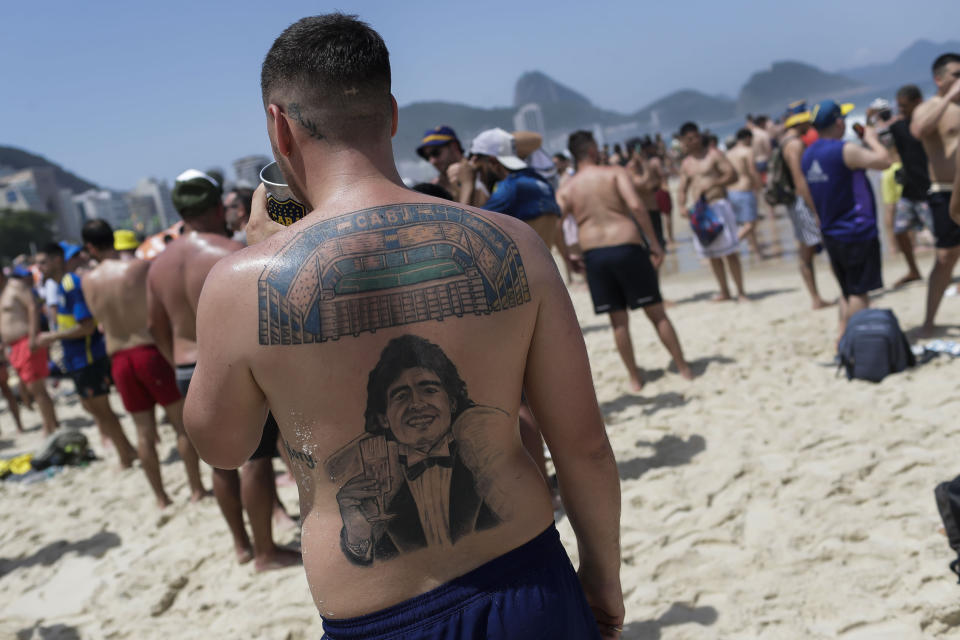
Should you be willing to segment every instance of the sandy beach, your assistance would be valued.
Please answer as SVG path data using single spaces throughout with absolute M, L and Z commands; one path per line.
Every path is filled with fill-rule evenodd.
M 931 493 L 935 485 L 960 473 L 951 438 L 960 437 L 959 363 L 944 356 L 878 384 L 846 381 L 832 365 L 837 310 L 812 311 L 792 258 L 767 262 L 747 261 L 746 282 L 751 302 L 713 304 L 714 282 L 707 268 L 664 276 L 663 295 L 677 304 L 669 310 L 698 378 L 689 383 L 667 367 L 668 357 L 642 313 L 631 316 L 635 350 L 648 382 L 641 394 L 630 393 L 606 317 L 594 315 L 585 284 L 570 289 L 589 349 L 597 392 L 622 476 L 622 574 L 627 610 L 626 639 L 796 638 L 911 639 L 960 636 L 960 588 L 946 567 L 951 558 Z M 290 640 L 319 637 L 323 631 L 301 567 L 257 575 L 251 565 L 237 566 L 225 525 L 212 498 L 192 505 L 169 425 L 161 426 L 162 469 L 174 506 L 158 512 L 141 470 L 118 471 L 114 453 L 103 451 L 96 430 L 72 394 L 56 400 L 63 424 L 82 428 L 103 460 L 32 485 L 0 483 L 0 638 L 45 639 L 256 638 Z M 907 331 L 922 320 L 925 283 L 875 296 L 874 306 L 893 308 Z M 16 435 L 10 414 L 0 412 L 0 457 L 32 451 L 41 441 L 38 413 L 23 412 L 29 433 Z M 960 340 L 960 296 L 945 297 L 939 316 L 949 339 Z M 832 299 L 839 292 L 823 255 L 816 261 L 822 294 Z M 568 520 L 561 515 L 558 527 L 576 564 L 576 547 Z M 883 276 L 889 284 L 903 273 L 901 260 L 888 257 Z M 297 511 L 296 489 L 281 486 L 281 497 L 292 513 Z M 296 529 L 278 532 L 281 543 L 297 542 Z M 120 415 L 129 438 L 135 435 L 130 416 Z M 933 257 L 928 251 L 919 257 L 925 274 Z

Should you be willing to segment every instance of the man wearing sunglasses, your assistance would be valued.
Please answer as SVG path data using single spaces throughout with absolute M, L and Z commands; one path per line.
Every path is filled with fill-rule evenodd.
M 914 109 L 909 132 L 921 142 L 928 157 L 930 184 L 928 200 L 933 219 L 936 253 L 936 260 L 929 278 L 926 311 L 922 332 L 925 338 L 933 334 L 935 316 L 945 291 L 951 280 L 953 270 L 960 256 L 960 226 L 950 218 L 949 207 L 956 168 L 956 155 L 960 135 L 960 53 L 945 53 L 935 60 L 931 68 L 938 93 Z
M 474 206 L 482 206 L 489 197 L 489 191 L 475 176 L 469 165 L 463 161 L 463 148 L 454 130 L 448 126 L 439 126 L 425 132 L 420 145 L 417 149 L 417 154 L 432 165 L 438 172 L 438 176 L 433 180 L 433 184 L 442 187 L 451 194 L 456 201 Z

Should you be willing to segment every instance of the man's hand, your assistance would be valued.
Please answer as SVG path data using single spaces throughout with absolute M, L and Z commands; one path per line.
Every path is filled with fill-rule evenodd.
M 960 102 L 960 78 L 957 78 L 952 84 L 945 95 L 944 94 L 944 99 L 948 101 Z
M 361 545 L 372 539 L 373 532 L 371 522 L 367 519 L 380 515 L 376 502 L 379 492 L 379 485 L 378 480 L 362 475 L 353 478 L 345 484 L 337 494 L 337 499 L 346 534 L 347 543 L 353 546 Z
M 657 240 L 653 239 L 650 244 L 650 260 L 655 269 L 659 269 L 663 262 L 665 255 L 662 247 Z
M 593 582 L 588 571 L 580 570 L 578 575 L 588 603 L 595 617 L 602 638 L 615 640 L 620 638 L 624 622 L 625 612 L 621 587 L 618 580 L 613 583 L 602 584 Z
M 286 227 L 269 218 L 267 213 L 266 190 L 265 186 L 261 183 L 254 192 L 252 198 L 250 217 L 246 227 L 247 241 L 248 246 L 263 241 Z
M 53 332 L 41 332 L 36 337 L 34 345 L 31 346 L 31 350 L 48 346 L 57 340 Z

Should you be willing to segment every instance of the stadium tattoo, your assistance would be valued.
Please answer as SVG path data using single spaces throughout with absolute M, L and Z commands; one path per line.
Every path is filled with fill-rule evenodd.
M 418 336 L 407 334 L 389 341 L 369 375 L 363 433 L 328 458 L 323 465 L 329 479 L 340 487 L 337 499 L 342 520 L 341 549 L 349 562 L 363 567 L 428 547 L 450 547 L 467 534 L 495 527 L 510 517 L 506 491 L 494 469 L 499 452 L 492 446 L 489 433 L 498 428 L 508 429 L 513 426 L 506 411 L 472 402 L 455 365 L 438 345 Z
M 325 136 L 321 133 L 317 124 L 303 115 L 300 103 L 292 102 L 288 105 L 287 110 L 290 114 L 302 127 L 308 131 L 311 137 L 320 140 L 325 139 Z
M 531 299 L 523 263 L 514 241 L 497 226 L 484 218 L 454 206 L 427 204 L 397 204 L 358 211 L 316 223 L 297 234 L 268 264 L 258 280 L 259 342 L 263 345 L 290 345 L 322 342 L 386 328 L 469 314 L 487 314 L 519 306 Z

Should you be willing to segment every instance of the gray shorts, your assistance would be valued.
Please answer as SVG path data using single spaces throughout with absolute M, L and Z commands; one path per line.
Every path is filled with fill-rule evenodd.
M 913 230 L 921 231 L 925 228 L 933 230 L 933 219 L 930 207 L 926 200 L 913 201 L 906 198 L 900 198 L 895 204 L 894 227 L 894 233 L 899 234 Z
M 787 208 L 797 241 L 805 246 L 812 247 L 822 244 L 822 236 L 817 222 L 814 216 L 802 198 L 797 197 L 795 203 Z

